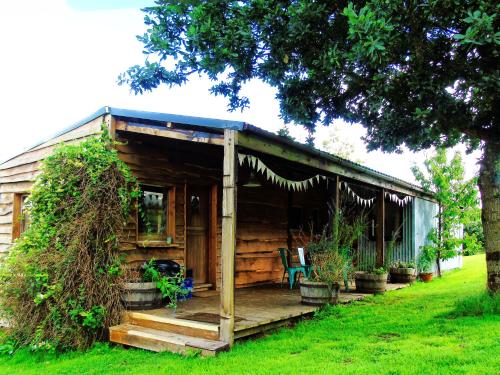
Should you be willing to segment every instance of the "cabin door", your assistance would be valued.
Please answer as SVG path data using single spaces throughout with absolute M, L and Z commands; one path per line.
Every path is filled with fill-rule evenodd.
M 208 240 L 209 230 L 209 186 L 188 186 L 187 195 L 187 225 L 186 232 L 187 236 L 186 257 L 186 268 L 192 270 L 195 285 L 203 284 L 208 282 L 208 265 L 209 258 L 208 254 L 209 246 Z

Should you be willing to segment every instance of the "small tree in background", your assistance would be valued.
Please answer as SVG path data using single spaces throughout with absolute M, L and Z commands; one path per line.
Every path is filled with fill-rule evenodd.
M 460 235 L 463 226 L 468 223 L 477 212 L 479 200 L 476 185 L 478 179 L 464 180 L 464 168 L 461 154 L 457 151 L 452 158 L 448 161 L 446 149 L 438 148 L 436 153 L 424 162 L 425 172 L 415 166 L 411 168 L 417 181 L 422 185 L 423 189 L 434 194 L 440 205 L 439 211 L 437 216 L 439 224 L 438 228 L 433 229 L 428 235 L 436 256 L 438 271 L 440 276 L 440 261 L 450 259 L 457 255 L 457 249 L 464 244 L 464 239 Z M 473 237 L 466 237 L 470 247 L 474 246 Z

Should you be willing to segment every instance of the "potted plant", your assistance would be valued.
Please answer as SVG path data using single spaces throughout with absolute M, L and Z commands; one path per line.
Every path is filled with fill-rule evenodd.
M 128 271 L 127 276 L 128 282 L 125 283 L 125 289 L 122 295 L 122 300 L 127 309 L 134 310 L 158 308 L 167 305 L 172 308 L 176 309 L 178 300 L 186 296 L 189 292 L 184 286 L 185 284 L 182 270 L 173 275 L 166 275 L 161 273 L 156 266 L 154 258 L 142 265 L 141 270 L 134 270 Z
M 391 283 L 413 283 L 416 277 L 415 274 L 416 268 L 414 262 L 410 261 L 410 262 L 395 261 L 391 266 L 389 270 L 390 272 L 390 279 Z
M 368 267 L 366 271 L 359 271 L 355 272 L 355 283 L 357 292 L 366 293 L 381 294 L 385 292 L 387 287 L 387 280 L 388 274 L 384 266 L 377 268 L 373 267 Z
M 432 280 L 433 276 L 432 268 L 435 261 L 435 256 L 433 251 L 431 247 L 427 246 L 423 246 L 419 255 L 418 259 L 418 263 L 419 279 L 425 282 L 429 282 Z
M 311 241 L 308 245 L 308 252 L 311 262 L 311 271 L 309 277 L 301 279 L 300 284 L 300 290 L 303 304 L 307 305 L 320 306 L 327 304 L 336 304 L 338 301 L 338 296 L 340 287 L 340 283 L 343 279 L 345 259 L 340 252 L 335 249 L 335 244 L 333 240 L 326 236 L 326 231 L 325 229 L 320 237 L 317 241 Z
M 158 308 L 162 306 L 162 295 L 155 282 L 144 277 L 144 273 L 137 269 L 126 270 L 125 277 L 127 281 L 124 284 L 124 289 L 121 298 L 126 309 L 133 310 L 142 310 Z

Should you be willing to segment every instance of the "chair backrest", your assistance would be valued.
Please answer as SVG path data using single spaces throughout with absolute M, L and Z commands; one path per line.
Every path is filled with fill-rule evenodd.
M 305 256 L 304 249 L 305 248 L 299 247 L 298 249 L 298 253 L 299 259 L 301 266 L 306 266 Z
M 280 248 L 278 249 L 279 251 L 282 263 L 284 268 L 286 269 L 290 268 L 288 266 L 287 253 L 287 249 L 283 248 Z

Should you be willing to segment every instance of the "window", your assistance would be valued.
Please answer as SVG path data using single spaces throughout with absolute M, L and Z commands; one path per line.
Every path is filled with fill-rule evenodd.
M 165 241 L 169 237 L 173 239 L 175 228 L 175 187 L 170 188 L 150 185 L 141 185 L 142 194 L 139 200 L 138 231 L 139 240 Z
M 29 226 L 30 222 L 29 210 L 27 210 L 27 205 L 26 205 L 29 194 L 25 193 L 14 193 L 13 210 L 13 220 L 12 239 L 14 240 L 19 238 L 26 230 Z

